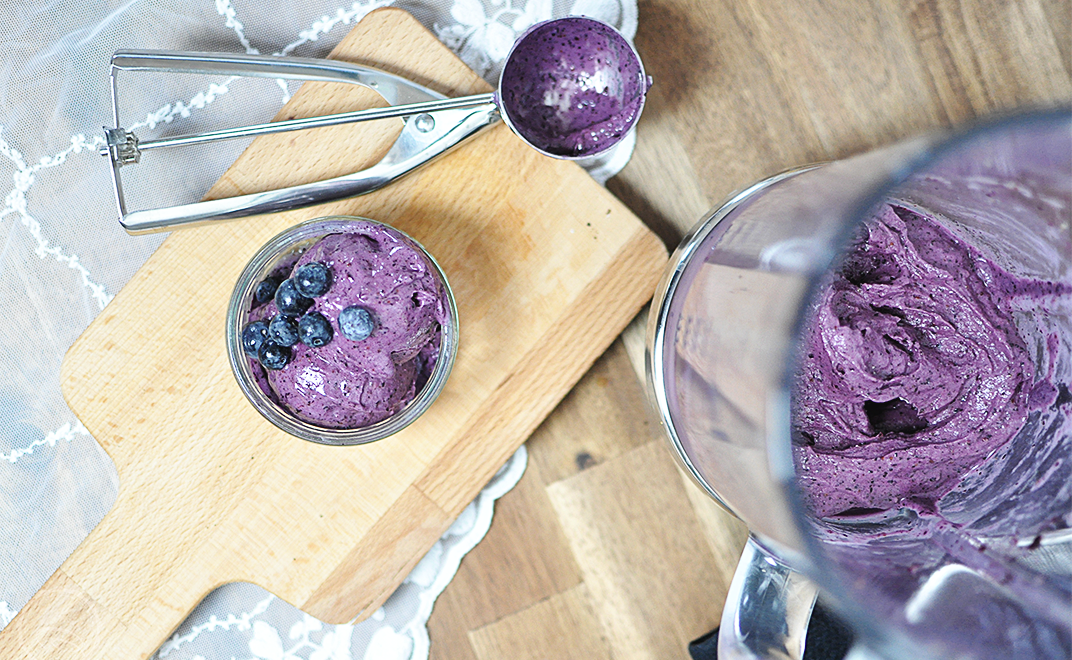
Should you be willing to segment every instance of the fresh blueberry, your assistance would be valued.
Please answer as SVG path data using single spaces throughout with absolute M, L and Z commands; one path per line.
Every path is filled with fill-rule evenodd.
M 298 267 L 293 276 L 295 287 L 299 294 L 311 298 L 322 296 L 329 290 L 331 282 L 331 272 L 327 266 L 319 262 L 311 262 Z
M 268 324 L 263 321 L 254 321 L 245 326 L 242 332 L 241 339 L 242 346 L 246 355 L 254 359 L 258 359 L 258 352 L 268 335 Z
M 272 318 L 268 326 L 268 339 L 282 346 L 292 346 L 298 342 L 299 338 L 299 326 L 298 317 L 290 314 L 279 314 Z
M 353 341 L 361 341 L 368 338 L 374 332 L 376 324 L 371 314 L 366 308 L 358 306 L 351 306 L 342 310 L 338 318 L 338 323 L 342 334 Z
M 292 279 L 286 279 L 279 286 L 275 294 L 274 299 L 279 312 L 284 314 L 301 315 L 312 305 L 313 301 L 298 292 Z
M 301 342 L 310 347 L 314 348 L 318 348 L 327 344 L 332 340 L 334 332 L 328 319 L 318 312 L 313 311 L 302 317 L 299 322 L 298 328 L 298 332 Z
M 291 348 L 279 345 L 270 340 L 266 340 L 261 347 L 258 353 L 258 359 L 265 368 L 272 370 L 278 370 L 282 369 L 290 362 L 291 356 Z
M 269 276 L 258 284 L 254 290 L 254 296 L 256 305 L 262 305 L 272 300 L 283 278 L 278 276 Z

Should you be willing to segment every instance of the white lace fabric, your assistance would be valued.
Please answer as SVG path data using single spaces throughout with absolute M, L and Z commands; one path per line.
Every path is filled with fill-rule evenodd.
M 0 550 L 0 627 L 5 626 L 113 505 L 119 483 L 111 461 L 63 401 L 59 385 L 60 366 L 66 350 L 163 240 L 161 235 L 130 237 L 119 228 L 107 162 L 97 153 L 104 144 L 102 126 L 112 124 L 107 65 L 113 51 L 124 48 L 238 52 L 324 57 L 362 16 L 379 7 L 397 5 L 409 11 L 493 85 L 514 37 L 534 22 L 569 14 L 584 14 L 604 20 L 632 39 L 638 18 L 635 0 L 271 0 L 121 0 L 117 2 L 27 0 L 0 6 L 0 195 L 0 299 L 6 303 L 0 338 Z M 231 658 L 273 660 L 404 659 L 428 657 L 429 640 L 425 625 L 436 598 L 453 576 L 462 557 L 484 536 L 491 521 L 494 500 L 516 484 L 527 461 L 521 448 L 376 614 L 358 625 L 324 625 L 251 584 L 225 585 L 207 597 L 156 654 L 169 660 Z M 143 139 L 269 120 L 297 87 L 274 81 L 149 74 L 121 80 L 122 120 Z M 225 170 L 244 147 L 242 143 L 172 151 L 123 172 L 130 208 L 196 201 Z M 604 181 L 625 165 L 633 147 L 629 140 L 608 157 L 586 165 L 596 178 Z

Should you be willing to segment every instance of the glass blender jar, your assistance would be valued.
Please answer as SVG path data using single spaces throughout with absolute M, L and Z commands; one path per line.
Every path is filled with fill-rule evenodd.
M 1021 114 L 948 134 L 930 135 L 841 161 L 798 169 L 769 178 L 739 193 L 697 225 L 678 248 L 656 294 L 648 324 L 647 370 L 650 397 L 680 464 L 710 496 L 747 523 L 752 534 L 730 588 L 719 637 L 719 658 L 801 658 L 817 585 L 858 634 L 854 657 L 917 658 L 1065 658 L 1072 654 L 1072 202 L 1072 111 L 1062 109 Z M 970 245 L 976 262 L 993 264 L 1016 280 L 1046 283 L 1036 303 L 1015 305 L 1011 322 L 1030 362 L 1030 405 L 1023 423 L 1007 442 L 980 455 L 933 503 L 905 497 L 886 506 L 816 512 L 817 497 L 800 478 L 803 440 L 797 424 L 802 399 L 794 389 L 804 364 L 805 338 L 823 291 L 845 260 L 863 222 L 891 204 L 932 218 L 957 241 Z M 826 407 L 871 405 L 869 434 L 897 436 L 900 447 L 885 454 L 925 471 L 933 457 L 911 448 L 912 425 L 886 428 L 871 414 L 876 406 L 900 415 L 897 401 L 821 401 Z

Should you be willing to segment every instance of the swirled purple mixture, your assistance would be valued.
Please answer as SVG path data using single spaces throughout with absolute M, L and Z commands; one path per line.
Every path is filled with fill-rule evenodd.
M 1022 296 L 1068 295 L 1067 285 L 1015 277 L 928 217 L 907 208 L 888 205 L 863 225 L 862 234 L 821 293 L 804 336 L 801 365 L 793 385 L 793 439 L 799 482 L 809 509 L 820 517 L 888 509 L 908 504 L 929 509 L 971 470 L 1020 431 L 1030 409 L 1052 404 L 1059 391 L 1052 383 L 1037 379 L 1028 346 L 1018 333 L 1009 301 Z
M 309 300 L 306 315 L 321 314 L 332 330 L 325 345 L 313 347 L 298 341 L 288 348 L 290 358 L 282 368 L 265 369 L 255 360 L 250 363 L 267 394 L 299 418 L 327 428 L 357 428 L 376 423 L 398 412 L 419 392 L 438 360 L 442 324 L 447 317 L 447 300 L 443 287 L 427 258 L 405 242 L 397 233 L 374 223 L 360 222 L 344 233 L 329 234 L 304 252 L 284 277 L 291 277 L 305 264 L 317 263 L 326 266 L 331 275 L 328 292 Z M 347 337 L 346 309 L 360 309 L 369 323 L 363 334 Z M 268 321 L 279 314 L 278 297 L 250 311 L 250 321 Z

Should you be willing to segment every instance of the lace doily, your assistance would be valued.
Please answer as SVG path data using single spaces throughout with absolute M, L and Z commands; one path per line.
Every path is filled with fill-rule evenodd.
M 5 626 L 113 505 L 119 484 L 111 461 L 65 404 L 60 393 L 60 367 L 65 351 L 163 240 L 161 236 L 128 237 L 118 226 L 106 161 L 96 153 L 104 143 L 101 126 L 112 123 L 107 77 L 109 56 L 119 48 L 252 52 L 323 58 L 356 21 L 375 8 L 397 4 L 410 12 L 493 85 L 514 37 L 534 22 L 568 14 L 585 14 L 611 23 L 631 39 L 636 32 L 636 0 L 290 0 L 128 0 L 84 3 L 29 0 L 0 7 L 0 181 L 6 181 L 0 218 L 0 293 L 8 309 L 0 335 L 0 369 L 0 549 L 0 627 Z M 436 598 L 453 576 L 462 557 L 486 534 L 495 499 L 512 488 L 525 468 L 526 454 L 521 448 L 374 616 L 358 625 L 329 626 L 307 616 L 251 584 L 226 584 L 206 598 L 158 652 L 160 659 L 243 658 L 268 660 L 382 658 L 389 660 L 427 657 L 429 642 L 425 625 Z M 162 83 L 150 77 L 124 81 L 124 107 L 132 103 L 130 130 L 189 132 L 270 119 L 297 86 L 267 81 Z M 241 144 L 176 155 L 183 177 L 143 176 L 131 184 L 132 194 L 152 197 L 156 205 L 193 200 L 207 190 L 245 146 Z M 626 141 L 603 160 L 583 164 L 601 181 L 616 173 L 630 157 L 633 141 Z

